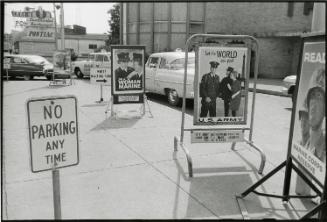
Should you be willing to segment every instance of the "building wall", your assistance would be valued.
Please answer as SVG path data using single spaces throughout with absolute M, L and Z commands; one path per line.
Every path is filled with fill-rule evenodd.
M 94 49 L 89 49 L 89 44 L 96 44 L 97 46 L 97 48 L 105 45 L 105 41 L 103 40 L 93 40 L 75 39 L 65 39 L 65 47 L 66 49 L 71 48 L 69 49 L 74 49 L 75 53 L 79 54 L 86 53 L 94 52 Z M 58 49 L 62 48 L 61 47 L 61 40 L 59 39 L 57 39 Z
M 303 14 L 305 4 L 300 2 L 294 3 L 293 16 L 288 16 L 289 3 L 285 2 L 264 2 L 260 3 L 256 2 L 245 3 L 237 2 L 239 3 L 213 2 L 208 2 L 206 8 L 206 32 L 241 34 L 248 34 L 252 35 L 256 34 L 276 32 L 297 32 L 310 31 L 312 16 L 312 11 L 307 15 Z
M 40 42 L 34 41 L 20 41 L 19 44 L 19 54 L 29 54 L 38 55 L 42 56 L 46 58 L 50 61 L 52 61 L 53 52 L 55 51 L 55 46 L 54 42 L 50 42 L 38 41 Z
M 283 78 L 288 75 L 296 74 L 300 50 L 301 40 L 299 37 L 287 38 L 282 37 L 276 38 L 278 37 L 273 37 L 269 38 L 258 38 L 260 50 L 259 69 L 259 77 L 270 78 Z
M 185 47 L 185 43 L 188 37 L 193 34 L 198 33 L 237 34 L 250 35 L 258 38 L 260 45 L 260 53 L 259 76 L 269 78 L 282 78 L 288 75 L 297 73 L 301 41 L 298 33 L 307 32 L 311 31 L 312 12 L 310 3 L 298 2 L 219 2 L 165 3 L 127 3 L 122 4 L 126 7 L 126 23 L 122 24 L 127 28 L 123 34 L 127 39 L 122 43 L 132 45 L 145 45 L 148 53 L 160 51 L 169 51 Z

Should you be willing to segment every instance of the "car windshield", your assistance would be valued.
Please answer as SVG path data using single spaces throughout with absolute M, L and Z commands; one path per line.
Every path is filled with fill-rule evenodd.
M 183 69 L 184 67 L 185 59 L 183 58 L 179 59 L 177 59 L 171 62 L 170 65 L 171 69 Z M 188 62 L 187 66 L 190 67 L 194 67 L 195 65 L 195 59 L 194 57 L 190 57 L 189 59 L 188 57 Z
M 43 57 L 37 56 L 31 56 L 29 57 L 25 57 L 25 59 L 31 63 L 35 63 L 42 64 L 40 63 L 46 64 L 50 64 L 50 62 L 48 60 Z
M 89 56 L 89 60 L 92 61 L 95 59 L 95 55 L 94 54 L 90 54 Z

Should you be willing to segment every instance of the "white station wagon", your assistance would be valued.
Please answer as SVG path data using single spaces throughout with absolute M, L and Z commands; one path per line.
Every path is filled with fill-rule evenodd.
M 185 52 L 167 52 L 157 53 L 151 54 L 146 64 L 146 80 L 145 87 L 147 92 L 159 94 L 167 96 L 169 104 L 173 105 L 177 105 L 180 103 L 183 96 L 184 67 L 185 57 Z M 195 52 L 189 52 L 188 55 L 187 80 L 186 89 L 186 98 L 190 99 L 194 99 L 194 89 L 193 82 L 195 70 Z

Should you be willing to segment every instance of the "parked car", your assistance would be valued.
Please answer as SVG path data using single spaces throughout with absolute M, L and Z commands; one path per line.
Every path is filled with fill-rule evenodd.
M 157 53 L 151 54 L 146 64 L 146 80 L 145 87 L 147 92 L 159 94 L 167 96 L 169 104 L 173 105 L 177 105 L 180 103 L 183 96 L 184 67 L 185 57 L 185 52 L 178 51 L 174 52 L 167 52 Z M 195 52 L 188 53 L 188 67 L 186 89 L 186 98 L 194 99 L 194 89 L 193 82 L 195 70 Z
M 78 61 L 72 62 L 72 69 L 77 77 L 79 78 L 88 77 L 90 76 L 90 68 L 94 67 L 98 67 L 109 68 L 111 67 L 110 57 L 110 53 L 109 52 L 103 53 L 104 52 L 100 53 L 90 53 L 88 58 L 84 60 L 80 61 L 79 62 L 79 59 L 76 60 Z
M 295 75 L 290 75 L 286 77 L 283 80 L 282 93 L 285 95 L 290 95 L 292 97 L 292 101 L 294 101 L 294 93 L 296 84 L 296 80 L 297 76 Z
M 48 61 L 48 60 L 41 56 L 36 55 L 14 54 L 5 54 L 3 59 L 9 61 L 10 67 L 10 69 L 8 69 L 8 76 L 11 77 L 22 77 L 26 80 L 30 80 L 34 78 L 34 76 L 44 76 L 46 77 L 52 75 L 53 71 L 53 64 Z M 7 71 L 3 70 L 3 76 L 1 77 L 6 77 L 6 72 Z

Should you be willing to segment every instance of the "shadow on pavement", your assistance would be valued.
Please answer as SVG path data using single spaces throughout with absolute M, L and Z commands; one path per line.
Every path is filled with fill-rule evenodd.
M 174 205 L 173 218 L 177 218 L 179 195 L 181 184 L 181 180 L 188 181 L 190 182 L 189 192 L 189 198 L 185 218 L 211 218 L 215 216 L 219 219 L 221 217 L 233 219 L 238 218 L 238 219 L 242 218 L 240 212 L 235 196 L 237 194 L 241 192 L 247 186 L 252 185 L 252 181 L 250 175 L 243 173 L 248 171 L 245 167 L 199 168 L 193 170 L 195 174 L 193 178 L 189 178 L 187 172 L 186 173 L 176 157 L 176 152 L 174 152 L 173 156 L 178 172 L 176 180 L 176 189 Z M 208 172 L 216 173 L 235 172 L 230 175 L 223 174 L 221 175 L 205 176 L 201 176 L 200 173 L 209 173 Z M 256 207 L 256 213 L 263 214 L 266 210 L 261 207 Z M 253 201 L 260 202 L 257 197 L 252 197 Z M 202 208 L 198 206 L 202 204 Z M 235 173 L 239 172 L 239 174 Z
M 80 106 L 82 107 L 93 107 L 104 106 L 108 105 L 108 102 L 104 102 L 98 103 L 95 102 L 94 104 L 88 104 Z
M 166 106 L 175 110 L 182 111 L 182 103 L 177 106 L 173 106 L 169 104 L 166 96 L 158 94 L 148 93 L 147 92 L 147 97 L 150 101 L 155 102 L 162 105 Z M 186 99 L 186 108 L 185 112 L 190 115 L 193 116 L 194 112 L 194 101 L 191 99 Z
M 138 122 L 140 118 L 139 117 L 123 118 L 119 118 L 109 117 L 99 124 L 90 130 L 92 131 L 103 130 L 112 129 L 129 128 L 136 124 L 137 120 Z

